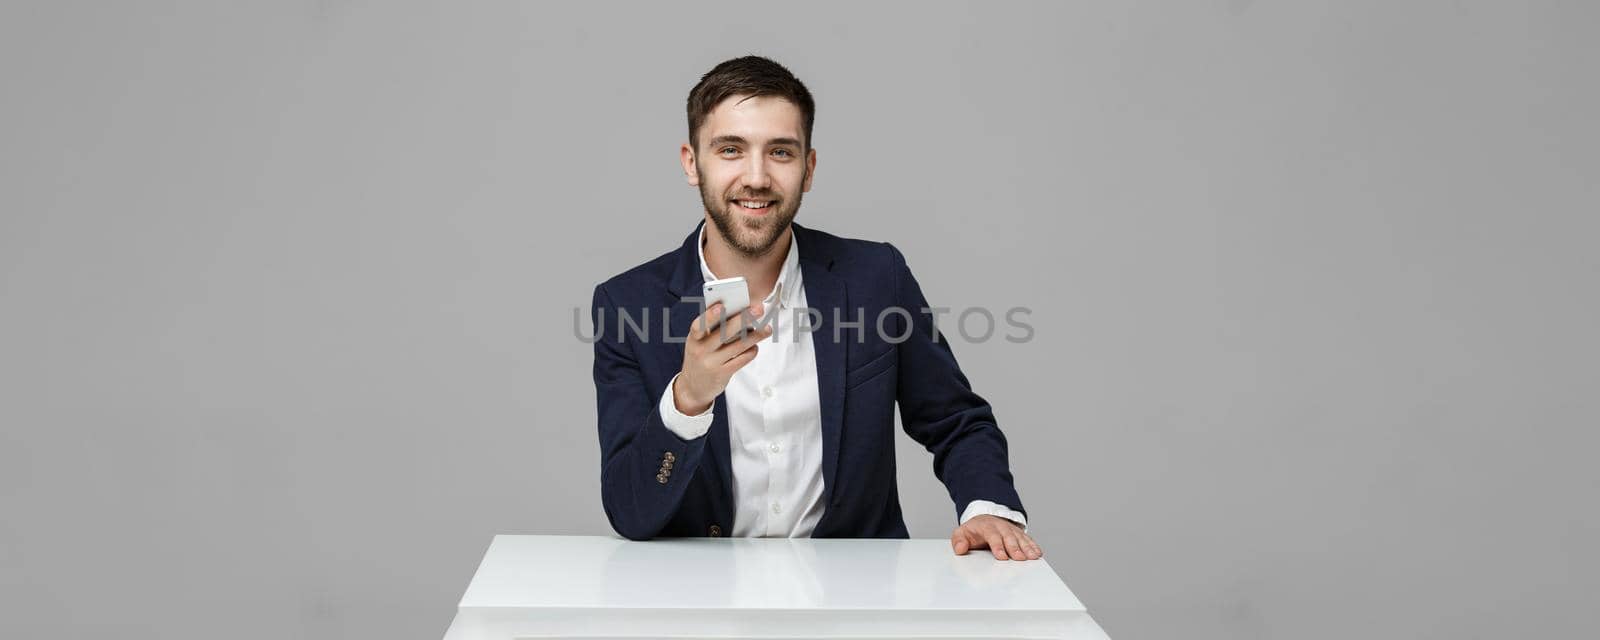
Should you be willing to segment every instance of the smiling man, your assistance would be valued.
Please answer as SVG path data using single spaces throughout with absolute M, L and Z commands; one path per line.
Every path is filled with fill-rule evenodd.
M 1026 516 L 1009 471 L 1007 444 L 986 401 L 974 393 L 933 323 L 933 313 L 899 251 L 890 244 L 842 238 L 793 223 L 814 176 L 818 154 L 811 144 L 815 105 L 807 88 L 785 68 L 767 58 L 748 56 L 723 62 L 704 75 L 687 97 L 688 139 L 679 152 L 688 184 L 699 189 L 704 218 L 678 248 L 603 282 L 594 289 L 594 376 L 597 393 L 603 508 L 615 531 L 636 541 L 665 536 L 908 537 L 897 495 L 894 450 L 894 409 L 898 402 L 903 430 L 932 453 L 934 470 L 955 503 L 958 523 L 950 538 L 954 554 L 988 548 L 997 559 L 1039 559 L 1043 552 L 1026 532 Z M 751 310 L 725 318 L 721 304 L 700 309 L 702 283 L 737 276 L 747 279 Z

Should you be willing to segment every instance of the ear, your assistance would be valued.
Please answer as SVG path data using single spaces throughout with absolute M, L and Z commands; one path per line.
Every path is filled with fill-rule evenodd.
M 696 161 L 693 148 L 687 141 L 681 145 L 680 152 L 680 158 L 686 177 L 687 183 L 692 186 L 699 186 L 699 180 L 698 173 L 696 169 Z
M 808 151 L 806 162 L 806 175 L 802 187 L 802 192 L 808 192 L 811 190 L 812 180 L 814 176 L 817 154 L 814 148 Z

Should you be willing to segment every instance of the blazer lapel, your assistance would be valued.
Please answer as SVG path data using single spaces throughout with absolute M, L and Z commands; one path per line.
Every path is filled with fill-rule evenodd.
M 678 342 L 670 343 L 681 362 L 682 350 L 682 339 L 687 336 L 692 323 L 702 312 L 702 303 L 698 300 L 683 300 L 687 297 L 702 297 L 704 278 L 700 266 L 698 240 L 703 220 L 685 240 L 677 253 L 677 263 L 668 286 L 675 299 L 670 311 L 670 336 Z M 715 463 L 716 473 L 707 479 L 718 502 L 713 507 L 718 522 L 723 523 L 727 531 L 731 532 L 734 520 L 731 458 L 728 419 L 729 412 L 723 395 L 719 394 L 713 404 L 713 422 L 705 436 L 711 457 Z M 670 379 L 672 371 L 665 376 Z
M 833 507 L 841 437 L 845 371 L 845 351 L 843 342 L 832 339 L 835 314 L 848 319 L 846 311 L 848 297 L 844 280 L 831 273 L 832 256 L 826 254 L 822 239 L 809 233 L 799 225 L 793 225 L 798 237 L 803 284 L 809 307 L 818 311 L 821 317 L 812 336 L 818 383 L 823 450 L 822 463 L 824 479 L 824 504 Z

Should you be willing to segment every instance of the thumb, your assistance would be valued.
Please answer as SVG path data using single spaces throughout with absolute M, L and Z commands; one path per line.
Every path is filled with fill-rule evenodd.
M 959 527 L 952 535 L 952 546 L 953 550 L 956 555 L 966 555 L 970 548 L 970 544 L 967 537 Z

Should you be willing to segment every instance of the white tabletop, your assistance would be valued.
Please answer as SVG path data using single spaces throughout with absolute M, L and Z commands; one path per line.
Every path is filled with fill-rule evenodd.
M 947 540 L 775 539 L 691 538 L 635 542 L 613 537 L 496 535 L 464 596 L 446 640 L 508 640 L 518 638 L 1039 638 L 1106 638 L 1082 605 L 1044 561 L 998 561 L 986 550 L 955 557 Z

